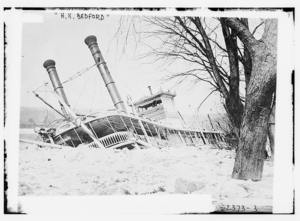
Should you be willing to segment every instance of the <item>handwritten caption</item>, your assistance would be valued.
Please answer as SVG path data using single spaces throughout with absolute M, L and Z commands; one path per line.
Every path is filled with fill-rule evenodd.
M 259 207 L 255 205 L 249 206 L 242 205 L 224 204 L 218 204 L 216 210 L 218 211 L 216 212 L 234 213 L 272 213 L 272 207 L 270 206 L 261 206 Z
M 66 20 L 76 20 L 74 19 L 81 20 L 97 20 L 101 21 L 104 20 L 105 16 L 103 14 L 91 13 L 79 13 L 63 12 L 55 13 L 55 15 L 59 16 L 61 19 Z

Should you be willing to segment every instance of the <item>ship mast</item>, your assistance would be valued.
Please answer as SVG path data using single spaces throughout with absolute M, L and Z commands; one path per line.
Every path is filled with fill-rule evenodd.
M 113 103 L 116 109 L 122 112 L 127 112 L 126 107 L 123 100 L 122 100 L 118 90 L 114 81 L 111 75 L 104 59 L 102 55 L 97 42 L 97 38 L 92 35 L 85 38 L 85 42 L 87 46 L 88 46 L 97 65 L 97 67 L 102 77 L 106 87 L 109 93 Z
M 113 103 L 116 109 L 122 112 L 128 113 L 127 112 L 126 107 L 124 101 L 122 100 L 115 83 L 111 75 L 104 59 L 102 55 L 98 45 L 96 36 L 92 35 L 87 37 L 86 37 L 84 41 L 89 48 L 94 59 L 97 65 L 97 67 L 102 77 L 106 87 L 109 93 Z M 150 143 L 150 141 L 146 131 L 142 122 L 139 116 L 137 116 L 139 124 L 148 143 Z
M 70 106 L 70 105 L 67 98 L 65 93 L 61 82 L 58 76 L 55 65 L 55 62 L 56 61 L 48 59 L 50 60 L 46 60 L 43 65 L 44 67 L 47 71 L 51 82 L 55 92 L 64 102 L 69 108 Z M 66 118 L 69 118 L 69 114 L 66 110 L 63 104 L 59 101 L 59 102 L 62 112 Z
M 71 109 L 70 105 L 68 101 L 61 82 L 57 73 L 55 65 L 55 61 L 51 60 L 46 60 L 43 65 L 44 67 L 47 71 L 52 84 L 55 92 L 55 94 L 61 107 L 61 109 L 67 120 L 71 121 L 75 126 L 80 126 L 92 139 L 98 146 L 99 147 L 103 147 L 103 146 L 88 127 L 82 121 Z

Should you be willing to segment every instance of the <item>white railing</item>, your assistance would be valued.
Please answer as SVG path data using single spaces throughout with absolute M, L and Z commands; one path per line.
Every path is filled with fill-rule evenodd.
M 132 133 L 126 131 L 124 132 L 116 132 L 112 134 L 105 136 L 99 139 L 99 142 L 106 148 L 115 146 L 119 144 L 124 143 L 128 141 L 133 140 L 133 137 Z M 98 147 L 96 143 L 95 142 L 91 142 L 91 143 L 87 145 L 92 148 L 96 148 Z
M 139 140 L 147 143 L 147 138 L 143 135 L 139 135 L 131 132 L 125 131 L 121 131 L 123 132 L 116 132 L 109 135 L 103 137 L 99 139 L 99 141 L 105 148 L 114 147 L 112 148 L 117 147 L 115 148 L 122 146 L 122 144 L 126 145 L 127 144 L 131 144 L 136 142 Z M 222 141 L 224 141 L 224 137 L 220 134 L 218 133 L 204 132 L 203 135 L 205 134 L 205 138 L 204 138 L 206 143 L 213 144 Z M 203 142 L 202 138 L 194 137 L 196 136 L 187 135 L 183 137 L 185 145 L 191 145 L 202 144 Z M 149 136 L 148 137 L 149 140 L 151 145 L 156 146 L 169 146 L 169 140 L 164 140 L 157 137 L 153 137 Z M 87 145 L 92 148 L 97 148 L 98 146 L 94 141 Z

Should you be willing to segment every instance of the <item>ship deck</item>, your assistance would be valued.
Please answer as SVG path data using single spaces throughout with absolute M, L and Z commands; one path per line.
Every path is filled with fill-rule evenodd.
M 110 135 L 125 132 L 130 133 L 138 140 L 148 142 L 154 139 L 165 141 L 183 142 L 184 143 L 190 145 L 201 142 L 204 144 L 223 140 L 222 135 L 220 131 L 208 131 L 195 128 L 181 128 L 144 118 L 138 117 L 132 114 L 127 114 L 122 112 L 112 111 L 107 112 L 102 112 L 86 116 L 83 120 L 85 124 L 99 140 Z M 81 144 L 88 144 L 94 141 L 86 134 L 82 128 L 77 126 L 70 122 L 64 121 L 56 128 L 56 134 L 53 139 L 56 144 L 66 145 L 75 147 Z

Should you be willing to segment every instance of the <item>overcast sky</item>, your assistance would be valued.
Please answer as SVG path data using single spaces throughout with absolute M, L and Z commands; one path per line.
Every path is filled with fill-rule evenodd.
M 51 12 L 46 12 L 43 17 L 44 21 L 41 23 L 27 23 L 23 25 L 22 62 L 22 78 L 21 101 L 21 106 L 40 107 L 45 106 L 30 92 L 44 82 L 49 81 L 47 73 L 43 66 L 43 62 L 48 59 L 55 60 L 58 73 L 62 81 L 68 78 L 77 72 L 95 64 L 91 54 L 84 42 L 85 37 L 89 35 L 95 35 L 98 39 L 99 46 L 120 92 L 123 99 L 126 101 L 126 96 L 130 95 L 135 101 L 141 97 L 149 94 L 147 87 L 150 84 L 155 92 L 161 88 L 165 90 L 170 89 L 176 92 L 177 95 L 175 99 L 176 105 L 179 111 L 191 114 L 199 104 L 210 92 L 210 86 L 204 83 L 193 84 L 187 83 L 174 87 L 174 82 L 167 82 L 163 79 L 173 71 L 182 71 L 190 69 L 190 65 L 178 62 L 168 66 L 162 66 L 161 63 L 152 63 L 150 59 L 139 59 L 140 55 L 148 49 L 142 44 L 136 44 L 136 41 L 129 39 L 125 48 L 122 47 L 122 37 L 115 35 L 119 26 L 119 22 L 120 16 L 116 15 L 105 16 L 103 20 L 77 20 L 79 19 L 65 20 L 61 19 L 60 15 L 56 15 Z M 111 100 L 100 75 L 97 69 L 93 68 L 82 76 L 69 83 L 65 84 L 64 87 L 71 106 L 76 109 L 109 109 L 113 107 Z M 215 112 L 222 112 L 223 109 L 220 103 L 220 98 L 217 94 L 210 97 L 200 109 L 200 113 Z M 48 100 L 53 106 L 58 106 L 56 100 L 51 93 L 45 92 L 41 89 L 40 95 Z M 157 41 L 149 39 L 147 41 L 156 46 Z M 52 90 L 51 85 L 45 90 Z

